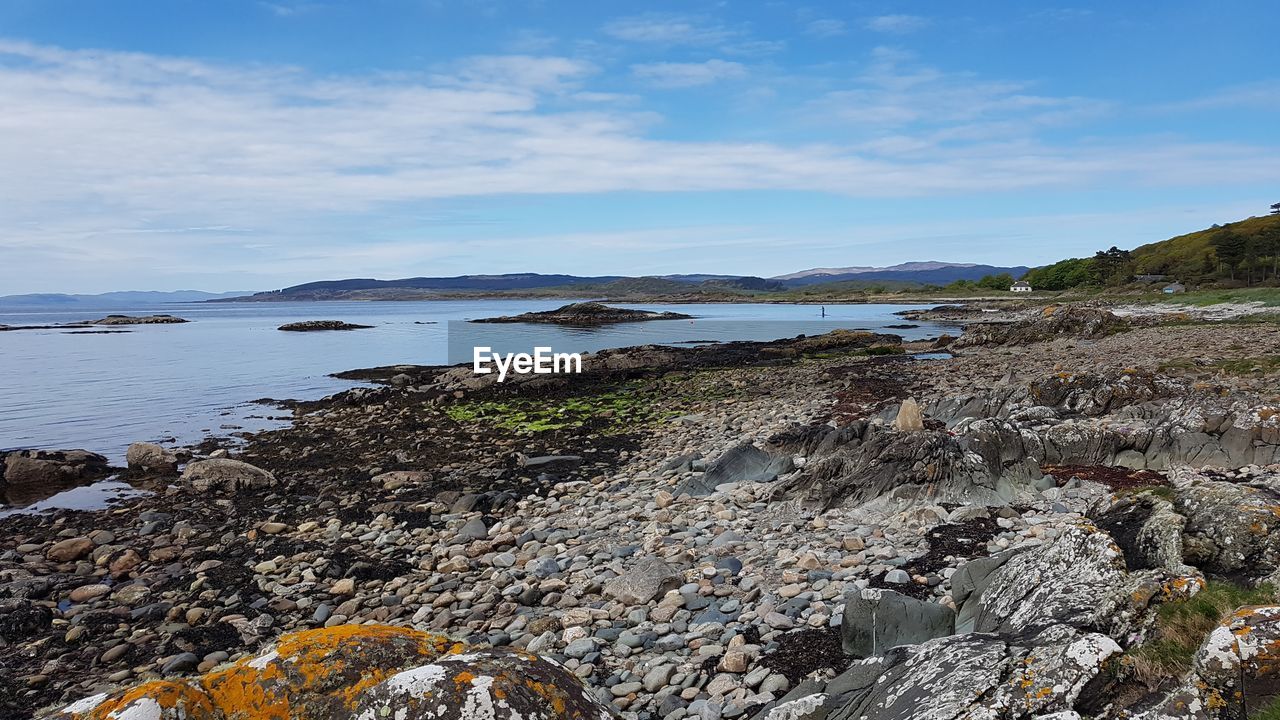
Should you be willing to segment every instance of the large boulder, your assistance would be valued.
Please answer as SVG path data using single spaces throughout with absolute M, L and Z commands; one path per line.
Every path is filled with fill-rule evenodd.
M 1188 574 L 1194 571 L 1183 562 L 1183 537 L 1186 518 L 1174 511 L 1174 504 L 1164 497 L 1150 492 L 1121 497 L 1118 501 L 1095 519 L 1096 525 L 1110 535 L 1121 549 L 1128 570 L 1164 569 L 1174 573 Z
M 178 465 L 178 458 L 173 453 L 154 443 L 142 442 L 134 442 L 128 448 L 126 454 L 126 463 L 130 472 L 148 474 L 171 474 L 176 473 Z
M 53 713 L 62 720 L 118 720 L 137 717 L 152 720 L 226 720 L 244 718 L 289 718 L 297 720 L 378 720 L 382 718 L 460 720 L 601 720 L 609 715 L 572 674 L 552 662 L 527 654 L 492 650 L 469 653 L 464 646 L 441 636 L 401 627 L 344 625 L 288 634 L 266 652 L 196 678 L 147 682 L 121 692 L 91 696 Z
M 861 421 L 846 428 L 848 440 L 829 455 L 809 462 L 802 472 L 783 482 L 775 491 L 775 499 L 799 499 L 804 504 L 820 508 L 862 504 L 887 496 L 898 499 L 993 505 L 1007 504 L 1021 489 L 1030 489 L 1041 476 L 1038 463 L 1023 452 L 1019 430 L 1004 421 L 991 420 L 973 422 L 963 435 L 939 430 L 897 431 L 880 424 Z
M 1277 579 L 1280 561 L 1280 492 L 1267 484 L 1247 485 L 1212 480 L 1188 473 L 1176 473 L 1172 475 L 1175 484 L 1176 499 L 1175 508 L 1187 518 L 1182 543 L 1186 561 L 1210 574 L 1245 579 L 1254 582 Z
M 966 573 L 965 581 L 981 576 L 959 604 L 956 628 L 961 631 L 994 632 L 1006 635 L 1021 635 L 1058 624 L 1120 638 L 1147 625 L 1155 618 L 1152 612 L 1157 601 L 1189 596 L 1199 590 L 1203 580 L 1197 575 L 1179 575 L 1160 570 L 1128 571 L 1123 551 L 1106 532 L 1084 523 L 1067 529 L 1051 541 L 1030 549 L 1001 556 L 999 567 L 992 567 L 989 559 L 977 573 Z
M 603 594 L 630 606 L 645 605 L 655 598 L 679 586 L 683 579 L 678 571 L 658 558 L 648 557 L 637 562 L 629 572 L 607 582 L 603 588 Z
M 1048 713 L 1069 711 L 1091 682 L 1104 673 L 1108 662 L 1122 651 L 1109 637 L 1056 625 L 1024 638 L 1004 638 L 999 635 L 972 633 L 935 639 L 921 644 L 897 647 L 883 656 L 860 661 L 826 686 L 822 703 L 830 708 L 829 720 L 959 720 L 963 718 L 1031 718 Z
M 196 492 L 231 492 L 268 487 L 276 484 L 276 479 L 270 472 L 244 462 L 225 458 L 215 458 L 188 463 L 180 479 Z
M 15 504 L 26 504 L 43 499 L 66 489 L 91 482 L 109 475 L 114 471 L 106 457 L 84 450 L 19 450 L 0 453 L 0 499 Z
M 841 627 L 842 646 L 846 654 L 859 658 L 881 655 L 890 649 L 902 645 L 917 644 L 936 638 L 951 635 L 955 629 L 955 612 L 949 606 L 918 600 L 894 591 L 868 588 L 847 597 Z
M 676 495 L 688 494 L 694 496 L 703 496 L 711 494 L 718 485 L 729 483 L 756 482 L 771 482 L 792 469 L 792 460 L 790 456 L 771 454 L 748 442 L 733 447 L 710 464 L 701 476 L 695 476 L 681 483 L 675 491 Z

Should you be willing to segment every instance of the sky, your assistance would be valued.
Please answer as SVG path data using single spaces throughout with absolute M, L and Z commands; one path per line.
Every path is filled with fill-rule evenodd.
M 1116 245 L 1126 248 L 1265 212 L 1280 196 L 1280 55 L 1271 1 L 987 2 L 636 2 L 548 0 L 218 0 L 0 0 L 0 294 L 138 289 L 265 290 L 321 279 L 521 272 L 620 274 L 714 273 L 771 276 L 817 266 L 881 265 L 924 260 L 1034 266 Z

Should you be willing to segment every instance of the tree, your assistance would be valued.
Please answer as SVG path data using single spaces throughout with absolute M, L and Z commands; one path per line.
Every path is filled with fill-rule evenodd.
M 1096 252 L 1094 258 L 1094 265 L 1101 280 L 1108 284 L 1121 284 L 1127 281 L 1132 273 L 1132 258 L 1130 252 L 1113 246 L 1109 250 Z
M 1230 278 L 1234 281 L 1236 268 L 1246 257 L 1249 251 L 1249 244 L 1247 238 L 1227 228 L 1222 228 L 1211 237 L 1210 242 L 1221 262 L 1227 267 Z

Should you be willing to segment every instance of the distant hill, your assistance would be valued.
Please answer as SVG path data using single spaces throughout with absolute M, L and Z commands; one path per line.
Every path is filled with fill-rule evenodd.
M 882 268 L 862 267 L 840 268 L 817 268 L 774 278 L 784 282 L 790 287 L 848 281 L 890 281 L 921 284 L 945 285 L 958 280 L 978 280 L 985 276 L 1006 273 L 1016 278 L 1026 273 L 1030 268 L 1025 266 L 1000 267 L 981 264 L 967 264 L 932 262 L 915 262 Z
M 10 306 L 122 307 L 127 306 L 190 302 L 197 302 L 243 296 L 250 293 L 246 291 L 218 293 L 212 293 L 200 291 L 118 291 L 98 294 L 77 294 L 41 293 L 0 296 L 0 305 Z
M 1214 236 L 1225 231 L 1252 239 L 1280 233 L 1280 215 L 1265 215 L 1217 226 L 1137 247 L 1131 253 L 1135 262 L 1135 272 L 1143 274 L 1164 274 L 1190 280 L 1217 272 L 1218 254 L 1212 244 Z M 1259 247 L 1261 256 L 1271 255 L 1270 247 Z

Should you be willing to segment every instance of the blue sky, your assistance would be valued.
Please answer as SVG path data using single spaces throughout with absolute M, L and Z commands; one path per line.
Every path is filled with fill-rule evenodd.
M 708 272 L 770 276 L 815 266 L 882 265 L 915 260 L 1034 265 L 1115 245 L 1127 247 L 1264 212 L 1280 195 L 1280 62 L 1270 2 L 982 3 L 930 2 L 504 2 L 480 0 L 238 1 L 0 0 L 0 290 L 0 294 L 125 289 L 268 289 L 317 279 L 537 271 L 597 274 Z

